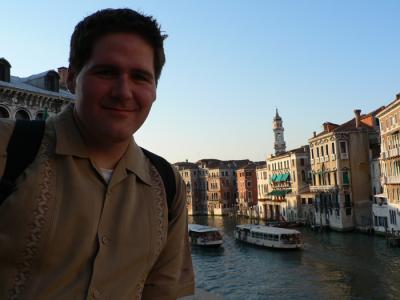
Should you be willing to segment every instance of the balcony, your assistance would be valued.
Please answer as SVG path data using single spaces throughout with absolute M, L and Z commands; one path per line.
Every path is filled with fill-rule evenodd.
M 310 186 L 310 191 L 313 192 L 322 192 L 337 191 L 337 186 L 335 185 L 320 185 L 316 186 Z
M 311 159 L 311 164 L 314 164 L 314 159 Z
M 326 155 L 324 159 L 326 163 L 327 162 L 329 161 L 329 155 Z
M 386 178 L 386 182 L 387 180 L 386 184 L 400 184 L 400 176 L 389 176 L 385 177 L 387 176 L 383 177 Z
M 331 159 L 332 161 L 336 160 L 336 155 L 335 154 L 331 154 Z
M 323 156 L 322 155 L 319 159 L 320 163 L 323 163 L 325 161 Z
M 347 160 L 348 158 L 348 153 L 342 153 L 341 152 L 340 157 L 342 160 Z
M 389 151 L 389 157 L 394 157 L 399 155 L 399 153 L 398 148 L 394 148 L 390 150 Z

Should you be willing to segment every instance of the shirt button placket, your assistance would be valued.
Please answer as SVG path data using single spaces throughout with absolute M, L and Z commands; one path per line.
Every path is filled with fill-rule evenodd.
M 103 235 L 101 240 L 103 245 L 108 245 L 110 240 L 109 239 L 107 236 Z
M 92 288 L 92 295 L 94 299 L 100 299 L 101 294 L 99 290 L 95 288 Z

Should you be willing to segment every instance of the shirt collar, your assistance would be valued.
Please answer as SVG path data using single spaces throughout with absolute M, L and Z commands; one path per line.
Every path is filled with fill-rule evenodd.
M 121 159 L 121 163 L 123 163 L 128 171 L 135 173 L 142 181 L 150 185 L 152 184 L 151 178 L 150 171 L 151 164 L 149 160 L 144 154 L 140 147 L 136 143 L 132 137 L 132 139 L 129 144 L 126 152 Z
M 73 114 L 74 107 L 73 103 L 64 110 L 56 116 L 54 120 L 56 136 L 56 154 L 65 155 L 69 155 L 87 158 L 89 157 L 88 152 L 83 139 L 81 135 Z
M 56 140 L 56 153 L 62 155 L 70 155 L 85 158 L 89 158 L 88 152 L 73 114 L 74 106 L 71 104 L 62 112 L 55 117 L 54 122 L 57 139 Z M 150 168 L 151 164 L 139 146 L 135 142 L 133 138 L 132 138 L 125 153 L 118 164 L 124 164 L 121 166 L 129 171 L 134 173 L 145 183 L 151 185 L 151 181 Z

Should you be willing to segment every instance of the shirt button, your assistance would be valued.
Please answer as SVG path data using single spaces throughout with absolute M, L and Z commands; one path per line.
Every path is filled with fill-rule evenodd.
M 107 245 L 109 242 L 110 241 L 108 237 L 107 236 L 103 236 L 102 239 L 102 243 L 105 245 Z
M 93 298 L 97 299 L 100 298 L 100 294 L 99 290 L 98 290 L 95 288 L 92 289 L 92 294 Z

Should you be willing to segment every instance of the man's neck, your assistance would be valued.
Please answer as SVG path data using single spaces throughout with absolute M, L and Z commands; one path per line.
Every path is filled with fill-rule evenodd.
M 117 164 L 122 157 L 125 153 L 127 149 L 129 144 L 114 144 L 114 145 L 102 148 L 98 146 L 88 146 L 88 151 L 90 157 L 97 167 L 105 169 L 114 169 Z
M 80 132 L 83 137 L 85 144 L 87 148 L 90 159 L 95 163 L 98 168 L 109 169 L 114 169 L 117 164 L 122 157 L 125 153 L 131 140 L 127 140 L 119 142 L 111 142 L 103 138 L 104 137 L 98 138 L 87 133 L 87 132 L 74 111 L 74 117 L 77 124 Z

